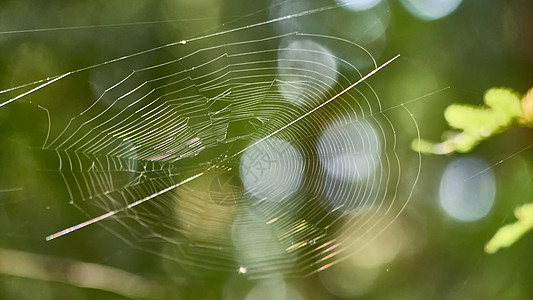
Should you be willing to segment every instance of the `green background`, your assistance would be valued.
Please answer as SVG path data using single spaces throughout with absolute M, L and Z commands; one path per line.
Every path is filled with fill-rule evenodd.
M 532 245 L 533 235 L 527 235 L 512 247 L 491 255 L 484 254 L 483 247 L 501 225 L 514 221 L 513 209 L 520 204 L 533 201 L 533 149 L 519 152 L 533 143 L 532 128 L 516 128 L 492 138 L 467 155 L 422 156 L 421 176 L 406 212 L 415 228 L 411 243 L 414 250 L 382 266 L 369 288 L 348 298 L 377 299 L 533 299 Z M 289 20 L 263 26 L 267 35 L 274 34 L 277 24 L 300 30 L 340 37 L 362 44 L 381 62 L 401 53 L 400 61 L 370 80 L 385 107 L 406 103 L 419 125 L 422 137 L 437 141 L 447 128 L 443 116 L 444 108 L 451 103 L 481 104 L 484 91 L 494 86 L 505 86 L 524 94 L 533 84 L 533 4 L 528 0 L 505 1 L 465 1 L 450 15 L 438 20 L 424 21 L 409 13 L 399 1 L 385 1 L 377 8 L 364 12 L 355 12 L 339 7 L 302 17 L 300 29 Z M 279 7 L 267 1 L 5 1 L 0 1 L 0 91 L 173 42 L 272 20 L 271 11 Z M 69 274 L 70 262 L 90 262 L 137 274 L 161 290 L 148 298 L 193 299 L 245 298 L 253 288 L 264 283 L 238 275 L 205 271 L 170 269 L 159 257 L 146 254 L 97 226 L 50 242 L 45 242 L 44 237 L 65 224 L 70 224 L 84 217 L 46 187 L 55 180 L 35 173 L 37 164 L 31 151 L 46 133 L 46 116 L 33 104 L 31 95 L 0 109 L 0 248 L 42 255 L 45 261 L 22 259 L 44 274 Z M 461 156 L 474 156 L 484 160 L 496 176 L 496 196 L 494 205 L 488 216 L 473 223 L 460 223 L 447 216 L 438 205 L 438 192 L 440 177 L 447 163 Z M 15 276 L 0 273 L 0 299 L 128 299 L 126 295 L 23 276 Z M 87 87 L 89 79 L 81 73 L 62 85 L 51 85 L 40 96 L 49 100 L 47 107 L 59 113 L 52 119 L 66 121 L 78 107 L 92 103 Z M 305 278 L 285 279 L 304 299 L 341 299 L 342 295 L 327 289 L 318 274 Z M 388 23 L 383 41 L 366 43 L 368 30 L 376 19 Z M 329 1 L 287 1 L 294 4 L 290 14 L 336 4 Z M 348 285 L 356 285 L 370 274 L 356 271 L 344 278 Z M 149 55 L 152 64 L 165 61 L 169 54 L 162 50 Z M 221 36 L 198 41 L 200 47 L 227 41 Z M 133 66 L 118 63 L 117 77 L 126 76 Z M 243 30 L 235 35 L 242 39 L 254 38 L 254 30 Z M 0 94 L 0 103 L 9 100 L 22 90 Z M 14 257 L 12 252 L 0 252 L 0 264 Z M 399 155 L 412 155 L 404 143 Z M 399 132 L 399 136 L 406 139 L 415 134 Z M 98 85 L 107 81 L 104 71 L 100 82 L 90 82 Z

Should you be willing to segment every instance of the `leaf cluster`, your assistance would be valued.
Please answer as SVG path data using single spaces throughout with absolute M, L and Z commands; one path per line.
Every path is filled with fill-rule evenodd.
M 429 154 L 449 154 L 455 152 L 465 153 L 470 151 L 482 141 L 515 125 L 524 126 L 529 126 L 533 125 L 533 88 L 521 99 L 519 94 L 510 89 L 504 88 L 491 88 L 484 93 L 484 106 L 479 106 L 464 104 L 452 104 L 445 109 L 444 116 L 447 122 L 454 130 L 446 132 L 443 137 L 443 141 L 439 143 L 435 143 L 422 139 L 413 141 L 411 145 L 412 149 L 418 152 Z

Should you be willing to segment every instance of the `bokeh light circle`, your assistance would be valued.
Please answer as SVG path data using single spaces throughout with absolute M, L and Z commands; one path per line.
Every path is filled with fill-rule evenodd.
M 402 0 L 401 2 L 409 12 L 415 16 L 420 19 L 429 21 L 439 19 L 444 17 L 450 14 L 457 9 L 460 4 L 462 0 Z
M 490 211 L 493 205 L 496 191 L 494 173 L 485 162 L 479 159 L 470 157 L 456 159 L 447 165 L 441 179 L 439 193 L 439 202 L 442 209 L 452 218 L 458 221 L 467 222 L 471 222 L 476 221 L 486 216 Z
M 239 169 L 242 182 L 246 191 L 250 193 L 256 198 L 260 200 L 265 199 L 272 201 L 279 201 L 283 200 L 297 190 L 300 184 L 304 164 L 302 157 L 298 150 L 286 141 L 274 138 L 270 138 L 259 143 L 244 152 L 240 161 Z
M 342 5 L 347 5 L 347 8 L 351 10 L 358 11 L 364 11 L 372 8 L 379 4 L 382 1 L 380 0 L 337 0 L 338 3 Z

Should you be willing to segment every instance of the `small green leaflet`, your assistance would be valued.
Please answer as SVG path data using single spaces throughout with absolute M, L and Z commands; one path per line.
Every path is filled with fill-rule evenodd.
M 517 219 L 517 221 L 513 223 L 505 225 L 499 229 L 490 241 L 486 244 L 485 248 L 485 252 L 492 254 L 498 251 L 499 249 L 511 246 L 513 244 L 522 236 L 526 233 L 533 228 L 533 203 L 528 203 L 516 208 L 514 213 Z

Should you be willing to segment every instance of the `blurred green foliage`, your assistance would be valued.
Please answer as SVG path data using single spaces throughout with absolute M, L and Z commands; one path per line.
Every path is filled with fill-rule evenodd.
M 440 143 L 434 143 L 424 140 L 414 140 L 412 143 L 413 150 L 428 154 L 449 154 L 455 152 L 460 152 L 465 153 L 470 151 L 478 144 L 494 135 L 510 128 L 511 125 L 516 124 L 523 126 L 529 126 L 533 124 L 531 119 L 528 117 L 531 113 L 530 109 L 523 110 L 522 107 L 529 108 L 527 104 L 530 98 L 531 90 L 521 101 L 519 94 L 510 89 L 504 88 L 492 88 L 487 90 L 484 96 L 485 107 L 465 104 L 452 104 L 446 108 L 444 115 L 445 119 L 450 127 L 457 129 L 462 131 L 452 131 L 444 133 L 444 141 Z
M 486 91 L 484 98 L 485 107 L 461 104 L 452 104 L 445 109 L 444 116 L 449 126 L 463 131 L 459 132 L 446 132 L 444 141 L 440 143 L 434 143 L 423 140 L 413 140 L 411 147 L 416 151 L 427 154 L 449 154 L 453 152 L 470 152 L 481 142 L 500 132 L 510 129 L 512 125 L 529 126 L 533 125 L 533 88 L 520 99 L 520 94 L 510 89 L 504 88 L 492 88 Z M 520 206 L 515 209 L 515 215 L 518 220 L 514 223 L 501 227 L 485 247 L 486 252 L 492 254 L 504 247 L 509 247 L 527 232 L 533 228 L 533 203 Z

